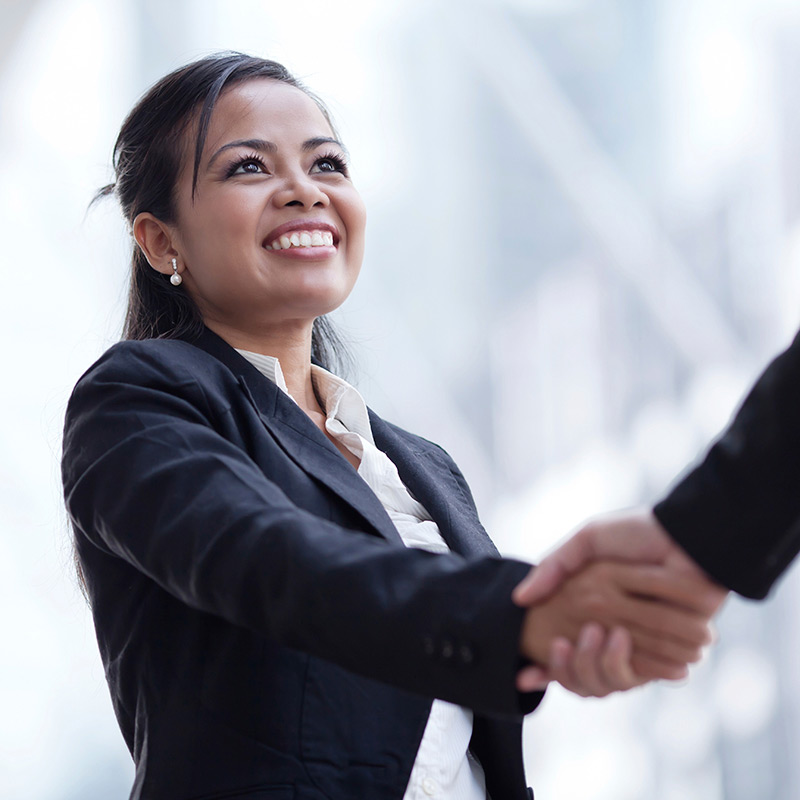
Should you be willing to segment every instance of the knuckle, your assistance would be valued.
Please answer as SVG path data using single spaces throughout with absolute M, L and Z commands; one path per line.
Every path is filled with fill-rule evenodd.
M 703 654 L 702 649 L 698 648 L 688 653 L 687 663 L 696 663 L 702 660 Z
M 618 569 L 618 566 L 610 562 L 604 561 L 595 564 L 595 574 L 605 581 L 610 580 L 616 573 Z
M 596 538 L 600 530 L 600 526 L 596 520 L 592 520 L 584 524 L 580 533 L 582 539 L 591 542 Z
M 586 610 L 590 615 L 595 614 L 602 617 L 607 611 L 608 602 L 605 594 L 600 590 L 596 588 L 585 593 L 584 602 Z

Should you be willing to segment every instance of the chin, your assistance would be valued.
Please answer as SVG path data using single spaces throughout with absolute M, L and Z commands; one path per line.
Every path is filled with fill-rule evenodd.
M 306 315 L 315 317 L 324 315 L 340 307 L 348 297 L 352 289 L 352 285 L 343 286 L 339 284 L 335 285 L 325 284 L 327 285 L 306 286 L 303 292 L 292 301 L 287 302 L 287 306 L 293 306 L 304 311 Z

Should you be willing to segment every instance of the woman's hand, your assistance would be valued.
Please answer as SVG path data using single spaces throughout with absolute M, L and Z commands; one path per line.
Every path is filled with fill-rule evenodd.
M 704 646 L 711 641 L 708 609 L 698 605 L 695 581 L 690 577 L 677 576 L 663 567 L 651 565 L 636 566 L 610 562 L 595 562 L 566 580 L 554 594 L 528 610 L 523 624 L 520 647 L 523 654 L 542 666 L 525 669 L 518 680 L 518 688 L 526 692 L 540 687 L 554 679 L 581 696 L 603 696 L 611 692 L 628 689 L 654 679 L 677 680 L 686 677 L 688 664 L 699 660 Z

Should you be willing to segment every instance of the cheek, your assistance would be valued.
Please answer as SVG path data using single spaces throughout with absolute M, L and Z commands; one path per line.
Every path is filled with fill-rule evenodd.
M 247 204 L 238 199 L 232 199 L 228 202 L 218 204 L 211 208 L 197 208 L 191 218 L 182 227 L 182 237 L 189 268 L 206 271 L 222 259 L 226 264 L 234 253 L 241 252 L 243 247 L 252 247 L 255 238 L 252 214 Z
M 194 206 L 186 221 L 193 237 L 210 241 L 222 238 L 229 239 L 247 232 L 252 239 L 253 226 L 258 217 L 259 210 L 254 199 L 241 192 L 219 192 L 211 201 L 203 203 L 199 202 Z
M 366 219 L 366 211 L 365 206 L 360 196 L 355 191 L 353 196 L 349 198 L 347 203 L 344 207 L 345 211 L 343 215 L 343 220 L 347 226 L 348 238 L 348 243 L 352 251 L 359 254 L 363 253 L 364 246 Z

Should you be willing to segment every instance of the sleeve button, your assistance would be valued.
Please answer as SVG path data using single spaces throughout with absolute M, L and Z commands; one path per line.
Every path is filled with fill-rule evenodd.
M 468 665 L 474 663 L 475 655 L 473 649 L 468 645 L 462 645 L 459 649 L 459 659 L 463 664 Z

